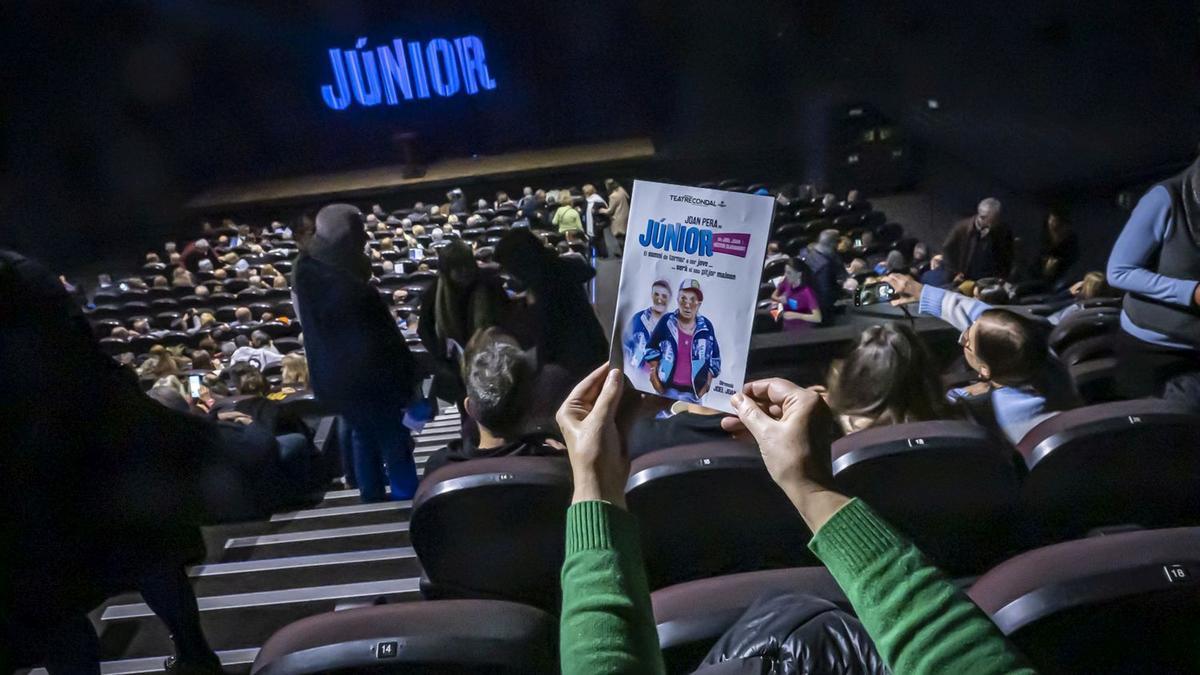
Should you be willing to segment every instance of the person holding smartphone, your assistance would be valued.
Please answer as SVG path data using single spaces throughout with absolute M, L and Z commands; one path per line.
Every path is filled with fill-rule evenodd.
M 785 331 L 800 331 L 807 330 L 822 323 L 822 314 L 819 301 L 813 289 L 808 282 L 810 272 L 804 262 L 796 258 L 790 258 L 785 267 L 785 274 L 778 283 L 771 299 L 780 305 L 777 316 Z

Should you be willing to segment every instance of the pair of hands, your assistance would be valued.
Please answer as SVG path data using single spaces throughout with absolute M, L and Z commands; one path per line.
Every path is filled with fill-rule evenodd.
M 819 394 L 778 377 L 748 383 L 731 400 L 737 415 L 721 420 L 722 429 L 734 434 L 749 432 L 756 440 L 770 477 L 781 487 L 815 533 L 849 499 L 828 488 L 833 483 L 827 465 L 828 445 L 813 443 L 813 419 L 827 419 L 828 410 Z M 617 429 L 616 416 L 624 386 L 622 373 L 605 365 L 595 370 L 576 386 L 557 412 L 556 419 L 566 442 L 574 480 L 574 502 L 600 500 L 625 508 L 624 491 L 629 469 L 629 461 Z

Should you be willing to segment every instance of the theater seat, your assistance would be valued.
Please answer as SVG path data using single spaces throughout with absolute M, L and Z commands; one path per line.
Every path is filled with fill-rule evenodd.
M 1057 541 L 1065 537 L 1080 536 L 1097 527 L 1132 524 L 1147 527 L 1200 524 L 1200 418 L 1181 405 L 1157 399 L 1141 399 L 1088 406 L 1060 413 L 1032 428 L 1017 445 L 1029 471 L 1022 488 L 1023 505 L 1044 541 Z
M 294 337 L 284 337 L 282 338 L 274 339 L 273 343 L 277 350 L 282 354 L 288 354 L 302 349 L 302 345 L 299 339 Z
M 1120 533 L 1067 542 L 1027 552 L 996 567 L 978 580 L 968 592 L 971 598 L 1033 663 L 1040 673 L 1194 673 L 1199 662 L 1196 632 L 1200 617 L 1200 528 L 1181 528 Z
M 1072 342 L 1059 355 L 1060 360 L 1069 366 L 1073 366 L 1100 358 L 1114 356 L 1114 340 L 1112 334 L 1102 334 Z
M 1074 343 L 1091 337 L 1114 334 L 1119 328 L 1119 309 L 1108 307 L 1097 307 L 1099 308 L 1081 310 L 1070 315 L 1061 321 L 1051 332 L 1048 338 L 1049 346 L 1058 354 L 1062 354 Z
M 739 572 L 814 564 L 814 558 L 806 547 L 811 533 L 783 493 L 770 479 L 756 446 L 734 441 L 719 441 L 661 449 L 646 454 L 633 461 L 626 489 L 627 508 L 638 518 L 647 573 L 652 590 L 681 582 Z
M 1117 400 L 1120 397 L 1116 388 L 1118 373 L 1116 356 L 1099 356 L 1085 360 L 1078 364 L 1069 366 L 1069 372 L 1082 401 L 1088 404 L 1093 404 Z
M 824 567 L 808 566 L 727 575 L 677 584 L 652 592 L 651 598 L 660 646 L 667 664 L 667 672 L 692 672 L 713 645 L 756 600 L 765 596 L 794 592 L 810 594 L 839 604 L 849 611 L 849 602 L 834 579 Z
M 836 484 L 849 494 L 863 499 L 886 519 L 907 534 L 937 564 L 956 576 L 977 573 L 1021 548 L 1022 537 L 1016 516 L 1019 511 L 1019 458 L 982 427 L 965 421 L 932 421 L 868 428 L 835 440 L 830 451 Z
M 572 487 L 570 467 L 565 457 L 505 457 L 473 460 L 448 464 L 424 477 L 414 498 L 410 531 L 412 544 L 425 572 L 421 591 L 429 599 L 466 598 L 515 600 L 556 612 L 560 602 L 559 576 L 565 553 L 566 511 L 571 501 Z
M 557 673 L 557 623 L 549 614 L 532 607 L 506 602 L 470 600 L 451 600 L 376 606 L 314 615 L 287 625 L 272 635 L 259 651 L 250 672 L 255 675 L 288 675 L 326 673 L 418 673 L 427 674 L 474 673 Z

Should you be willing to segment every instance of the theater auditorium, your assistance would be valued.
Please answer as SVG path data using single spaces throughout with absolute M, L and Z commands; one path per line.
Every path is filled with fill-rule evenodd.
M 1057 0 L 867 2 L 863 0 L 485 2 L 481 0 L 18 3 L 1 29 L 6 68 L 0 216 L 0 481 L 4 493 L 0 590 L 0 672 L 66 674 L 620 673 L 781 674 L 1200 673 L 1200 38 L 1195 1 L 1085 3 Z

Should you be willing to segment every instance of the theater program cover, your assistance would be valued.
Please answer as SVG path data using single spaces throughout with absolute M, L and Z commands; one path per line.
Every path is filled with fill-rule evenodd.
M 773 197 L 635 180 L 623 258 L 612 341 L 614 360 L 639 390 L 732 413 L 729 398 L 744 385 L 750 338 L 774 206 Z

